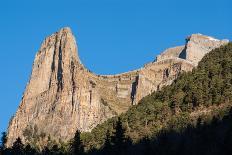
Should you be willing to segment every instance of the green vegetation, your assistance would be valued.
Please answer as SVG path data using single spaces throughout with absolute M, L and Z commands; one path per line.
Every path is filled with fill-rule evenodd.
M 82 142 L 80 138 L 80 133 L 78 130 L 75 134 L 74 138 L 71 144 L 71 152 L 74 154 L 82 155 L 84 152 L 84 150 Z
M 148 96 L 142 99 L 138 105 L 131 108 L 124 114 L 119 116 L 126 131 L 126 136 L 132 139 L 134 144 L 145 137 L 154 137 L 159 133 L 161 129 L 165 129 L 174 128 L 178 131 L 185 128 L 190 124 L 194 124 L 199 116 L 201 116 L 204 111 L 208 109 L 208 120 L 212 117 L 217 114 L 218 106 L 222 107 L 229 106 L 232 98 L 232 42 L 227 45 L 216 49 L 207 54 L 192 72 L 184 72 L 169 86 L 164 87 L 163 89 Z M 118 118 L 113 118 L 98 126 L 89 133 L 83 133 L 82 136 L 83 141 L 87 150 L 102 148 L 107 130 L 111 133 L 114 132 L 114 126 Z M 223 114 L 218 114 L 223 116 L 225 112 L 220 112 Z
M 232 83 L 232 42 L 227 45 L 216 49 L 205 56 L 196 68 L 191 72 L 184 72 L 169 86 L 164 87 L 163 89 L 148 96 L 142 99 L 138 105 L 130 108 L 127 112 L 109 120 L 93 129 L 91 133 L 81 133 L 77 132 L 73 140 L 68 144 L 51 145 L 44 148 L 42 152 L 36 154 L 80 154 L 101 155 L 126 155 L 131 154 L 135 155 L 148 154 L 223 154 L 231 154 L 232 136 Z M 30 146 L 22 147 L 17 138 L 17 150 L 31 150 Z M 37 136 L 35 133 L 29 134 L 25 131 L 25 135 Z M 15 147 L 14 146 L 10 149 L 6 149 L 12 153 Z
M 194 110 L 200 106 L 204 106 L 206 107 L 217 104 L 218 105 L 222 103 L 227 103 L 231 101 L 232 97 L 232 58 L 232 45 L 231 43 L 226 46 L 221 47 L 214 50 L 205 56 L 199 64 L 200 65 L 191 72 L 181 74 L 179 78 L 170 86 L 165 87 L 163 90 L 152 94 L 150 97 L 145 98 L 143 102 L 158 100 L 164 102 L 164 101 L 168 102 L 170 106 L 175 112 L 180 110 L 183 111 L 190 111 Z

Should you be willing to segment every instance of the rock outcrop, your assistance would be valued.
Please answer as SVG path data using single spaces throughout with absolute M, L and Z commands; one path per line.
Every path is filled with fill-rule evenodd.
M 9 124 L 8 133 L 8 141 L 7 145 L 10 147 L 17 137 L 21 137 L 23 141 L 31 141 L 35 137 L 45 138 L 49 136 L 56 140 L 68 140 L 72 138 L 76 130 L 85 131 L 90 131 L 97 125 L 114 116 L 126 111 L 131 106 L 139 103 L 140 99 L 165 85 L 169 85 L 182 71 L 191 71 L 206 53 L 215 48 L 227 43 L 229 41 L 222 41 L 209 37 L 198 34 L 195 34 L 189 37 L 185 46 L 171 48 L 160 54 L 154 62 L 147 64 L 142 68 L 129 72 L 116 75 L 96 75 L 84 67 L 78 56 L 78 52 L 74 36 L 69 28 L 63 28 L 58 32 L 46 38 L 35 58 L 29 83 L 28 83 L 19 107 L 15 115 Z

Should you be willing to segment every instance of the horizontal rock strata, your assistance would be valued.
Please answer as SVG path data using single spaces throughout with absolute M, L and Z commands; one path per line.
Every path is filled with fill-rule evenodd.
M 76 130 L 85 131 L 90 131 L 97 125 L 114 116 L 127 111 L 130 106 L 138 104 L 140 99 L 149 94 L 167 85 L 171 84 L 174 79 L 183 71 L 191 71 L 206 53 L 215 48 L 227 43 L 227 40 L 222 41 L 206 36 L 195 34 L 187 38 L 186 45 L 168 49 L 159 55 L 155 61 L 146 65 L 140 69 L 116 75 L 97 75 L 91 72 L 83 66 L 78 56 L 78 52 L 74 36 L 69 28 L 63 28 L 58 32 L 46 38 L 43 43 L 35 58 L 30 79 L 28 83 L 19 107 L 15 115 L 9 124 L 8 133 L 8 146 L 11 146 L 17 137 L 21 137 L 23 141 L 32 141 L 32 137 L 39 136 L 43 138 L 49 136 L 57 140 L 68 140 L 73 137 Z

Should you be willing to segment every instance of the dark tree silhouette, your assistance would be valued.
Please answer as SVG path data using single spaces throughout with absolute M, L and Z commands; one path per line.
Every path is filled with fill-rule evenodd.
M 83 144 L 80 137 L 80 132 L 78 129 L 75 134 L 74 138 L 71 144 L 71 151 L 73 155 L 82 155 L 84 153 L 84 149 Z
M 34 155 L 38 152 L 33 148 L 31 146 L 31 145 L 27 144 L 24 150 L 24 154 L 27 155 Z
M 6 132 L 2 132 L 1 142 L 0 149 L 0 154 L 6 154 L 6 146 L 7 140 L 7 136 Z
M 2 150 L 5 150 L 6 148 L 7 139 L 7 135 L 6 132 L 2 132 L 1 145 Z
M 213 51 L 205 56 L 198 66 L 198 68 L 193 69 L 192 73 L 182 73 L 173 84 L 162 89 L 142 99 L 139 105 L 120 116 L 115 126 L 114 126 L 115 118 L 107 124 L 101 125 L 93 130 L 90 136 L 85 136 L 84 142 L 86 145 L 86 150 L 91 149 L 85 154 L 92 155 L 148 155 L 152 154 L 165 155 L 216 155 L 220 154 L 223 155 L 232 154 L 232 107 L 229 111 L 229 105 L 231 108 L 232 94 L 232 43 L 229 44 Z M 10 149 L 6 148 L 5 144 L 7 141 L 6 133 L 4 133 L 1 140 L 1 150 L 9 151 L 10 155 L 33 154 L 31 146 L 24 147 L 19 137 Z M 79 155 L 84 154 L 83 144 L 80 137 L 80 133 L 78 130 L 70 146 L 70 154 Z M 49 155 L 66 154 L 61 152 L 57 144 L 51 147 L 54 143 L 48 146 L 42 152 L 43 155 Z M 190 117 L 192 111 L 201 108 L 207 109 L 209 106 L 213 107 L 208 115 L 197 113 L 195 117 Z M 129 136 L 134 139 L 141 139 L 140 141 L 136 141 L 132 144 L 130 139 L 127 139 L 123 125 L 127 121 L 127 132 Z M 162 129 L 158 129 L 156 125 L 164 122 Z M 105 140 L 103 147 L 99 149 L 102 144 L 104 138 Z M 174 115 L 169 115 L 172 109 Z M 213 108 L 220 105 L 217 110 Z M 110 131 L 114 127 L 115 131 Z M 144 121 L 146 125 L 144 129 Z M 129 124 L 128 119 L 131 119 Z M 109 131 L 105 132 L 107 128 Z M 145 130 L 145 132 L 140 130 Z
M 58 145 L 53 145 L 52 149 L 51 150 L 51 154 L 54 155 L 62 155 L 62 153 Z
M 109 130 L 107 130 L 105 142 L 103 148 L 103 154 L 108 155 L 112 154 L 111 153 L 112 147 L 111 143 L 111 139 Z
M 113 151 L 113 153 L 118 155 L 119 154 L 125 154 L 123 153 L 127 150 L 125 150 L 127 141 L 125 134 L 125 130 L 122 125 L 122 123 L 120 117 L 119 118 L 116 124 L 115 131 L 115 132 L 111 139 L 112 139 L 113 149 L 112 153 Z
M 146 136 L 141 142 L 141 143 L 144 147 L 143 150 L 144 154 L 148 155 L 153 154 L 155 153 L 153 151 L 152 153 L 152 148 L 150 143 L 151 143 L 150 139 Z
M 45 147 L 42 151 L 42 155 L 51 155 L 51 151 L 50 150 L 48 147 Z
M 227 154 L 231 154 L 232 152 L 232 146 L 231 148 L 232 144 L 232 123 L 229 123 L 229 126 L 227 132 L 225 134 L 226 136 L 223 142 L 224 147 L 223 149 L 226 155 Z M 229 113 L 228 118 L 227 116 L 225 120 L 227 120 L 232 121 L 232 108 L 231 107 Z
M 23 155 L 24 151 L 24 146 L 20 138 L 19 136 L 13 144 L 12 149 L 12 154 L 17 155 Z

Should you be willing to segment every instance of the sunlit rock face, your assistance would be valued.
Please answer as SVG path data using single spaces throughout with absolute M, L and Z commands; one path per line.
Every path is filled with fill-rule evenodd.
M 40 49 L 36 55 L 32 69 L 32 73 L 23 96 L 19 107 L 16 113 L 10 122 L 8 130 L 8 141 L 7 145 L 10 147 L 18 136 L 25 142 L 33 141 L 34 134 L 42 138 L 51 137 L 56 140 L 62 139 L 64 141 L 70 140 L 78 128 L 81 131 L 90 131 L 97 125 L 112 117 L 128 110 L 130 106 L 138 104 L 143 97 L 167 85 L 171 84 L 174 79 L 183 71 L 191 71 L 206 53 L 215 48 L 227 43 L 227 40 L 222 41 L 209 37 L 198 34 L 194 34 L 187 38 L 186 45 L 172 48 L 166 50 L 158 56 L 156 60 L 137 70 L 115 75 L 97 75 L 91 72 L 83 66 L 78 56 L 78 52 L 76 42 L 74 36 L 69 28 L 64 28 L 45 39 Z
M 212 37 L 201 35 L 203 34 L 193 34 L 186 39 L 187 42 L 185 46 L 186 54 L 186 55 L 185 59 L 192 62 L 196 65 L 197 65 L 199 61 L 203 58 L 203 56 L 211 51 L 211 50 L 221 46 L 222 45 L 226 44 L 230 41 L 226 40 L 219 40 Z

